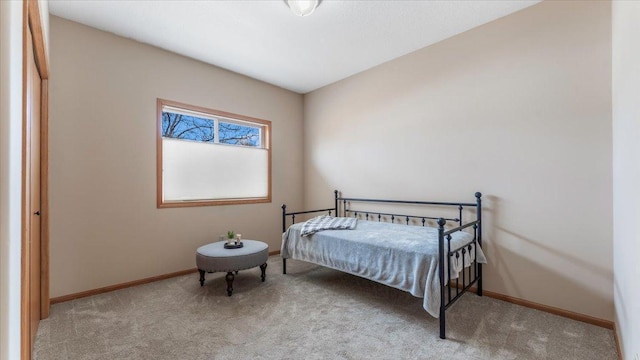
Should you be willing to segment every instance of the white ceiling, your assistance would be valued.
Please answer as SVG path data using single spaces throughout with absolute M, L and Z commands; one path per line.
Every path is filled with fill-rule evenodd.
M 363 0 L 323 0 L 312 15 L 305 17 L 294 16 L 284 0 L 168 1 L 154 0 L 106 1 L 50 0 L 49 5 L 52 14 L 174 52 L 300 93 L 306 93 L 488 22 L 535 4 L 541 0 L 516 1 L 512 0 L 421 1 Z

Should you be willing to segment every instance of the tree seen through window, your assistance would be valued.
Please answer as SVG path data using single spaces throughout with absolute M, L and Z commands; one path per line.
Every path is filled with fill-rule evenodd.
M 245 146 L 260 147 L 260 129 L 256 127 L 247 126 L 189 115 L 162 111 L 162 137 L 206 142 Z M 218 139 L 216 139 L 216 126 L 217 128 Z

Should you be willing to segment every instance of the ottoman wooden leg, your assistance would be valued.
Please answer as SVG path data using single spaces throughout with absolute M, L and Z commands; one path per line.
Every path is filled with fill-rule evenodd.
M 233 291 L 232 284 L 233 284 L 234 276 L 233 272 L 228 272 L 226 276 L 227 286 L 227 290 L 228 296 L 231 296 Z
M 200 279 L 199 278 L 200 282 L 201 287 L 202 286 L 204 285 L 205 277 L 205 271 L 199 269 Z
M 267 263 L 263 263 L 265 264 L 260 265 L 261 272 L 261 276 L 262 282 L 264 282 L 266 278 L 266 274 L 265 272 L 267 267 Z

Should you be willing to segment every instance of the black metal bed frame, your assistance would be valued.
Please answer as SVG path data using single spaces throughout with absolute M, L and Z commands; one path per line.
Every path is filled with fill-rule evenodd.
M 282 231 L 285 232 L 287 228 L 286 223 L 287 216 L 291 217 L 293 225 L 296 215 L 326 212 L 330 215 L 340 216 L 339 210 L 342 209 L 342 217 L 352 213 L 354 217 L 369 220 L 370 215 L 372 220 L 382 221 L 383 217 L 390 218 L 391 222 L 395 223 L 396 219 L 404 220 L 407 226 L 412 219 L 418 220 L 424 227 L 427 220 L 436 220 L 438 225 L 439 250 L 438 259 L 438 272 L 440 284 L 440 296 L 441 300 L 439 312 L 440 338 L 445 339 L 445 311 L 467 291 L 475 284 L 477 284 L 477 295 L 482 297 L 482 265 L 474 260 L 469 267 L 462 269 L 462 283 L 459 282 L 460 276 L 454 281 L 445 282 L 445 268 L 439 265 L 444 263 L 446 253 L 447 263 L 447 269 L 451 269 L 451 259 L 455 256 L 458 260 L 462 254 L 463 265 L 466 256 L 470 256 L 471 251 L 476 251 L 477 247 L 482 245 L 481 202 L 481 192 L 475 192 L 476 203 L 417 201 L 374 199 L 354 198 L 341 197 L 339 191 L 334 190 L 334 208 L 292 212 L 286 212 L 286 204 L 282 204 Z M 370 211 L 360 211 L 350 209 L 351 203 L 368 203 L 433 206 L 458 207 L 458 218 L 431 217 L 419 215 L 398 214 Z M 452 251 L 450 242 L 453 233 L 472 227 L 473 229 L 473 239 Z M 476 220 L 463 224 L 463 207 L 476 207 Z M 446 230 L 445 228 L 447 221 L 455 222 L 459 226 Z M 283 257 L 283 274 L 286 274 L 286 259 Z M 342 201 L 342 208 L 338 207 Z M 454 295 L 452 289 L 456 290 Z M 472 246 L 475 242 L 476 246 Z

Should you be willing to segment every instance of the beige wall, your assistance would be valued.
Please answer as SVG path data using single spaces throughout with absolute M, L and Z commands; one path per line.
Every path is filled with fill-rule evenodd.
M 613 249 L 614 255 L 614 290 L 616 314 L 616 320 L 625 359 L 637 359 L 640 352 L 640 288 L 637 283 L 640 278 L 640 267 L 638 259 L 640 252 L 640 233 L 637 222 L 640 218 L 640 151 L 640 104 L 639 100 L 640 88 L 640 42 L 640 2 L 614 1 L 612 7 L 612 64 L 613 76 L 612 93 L 613 115 L 613 183 L 614 239 Z
M 485 246 L 490 263 L 486 268 L 486 290 L 613 321 L 612 282 L 611 75 L 611 5 L 607 2 L 550 1 L 542 3 L 405 56 L 316 91 L 305 96 L 305 207 L 330 206 L 333 188 L 341 189 L 345 196 L 410 199 L 473 201 L 474 191 L 484 192 Z
M 280 205 L 285 202 L 299 207 L 302 203 L 302 96 L 246 77 L 53 16 L 51 20 L 50 179 L 51 209 L 51 296 L 55 297 L 195 267 L 195 251 L 197 247 L 217 239 L 218 235 L 232 229 L 250 239 L 259 239 L 269 243 L 270 251 L 279 250 L 281 232 Z M 272 120 L 273 202 L 268 204 L 162 209 L 156 209 L 156 101 L 157 97 L 264 119 Z

